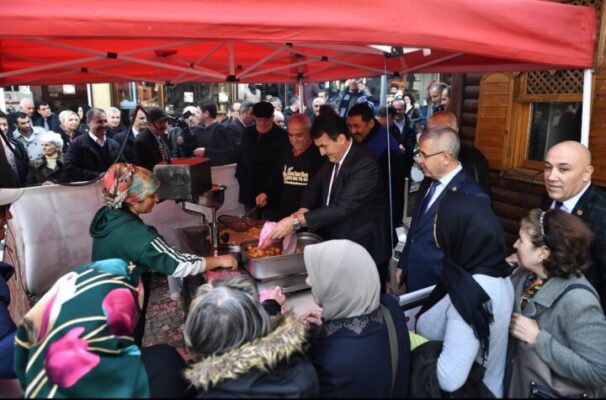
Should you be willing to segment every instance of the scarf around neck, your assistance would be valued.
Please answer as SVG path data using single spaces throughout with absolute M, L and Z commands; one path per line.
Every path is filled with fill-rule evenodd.
M 445 296 L 449 295 L 452 303 L 461 316 L 472 328 L 481 345 L 483 359 L 488 356 L 490 325 L 494 320 L 490 297 L 474 279 L 472 274 L 480 274 L 496 277 L 506 277 L 510 275 L 511 269 L 505 260 L 507 250 L 502 228 L 488 201 L 477 196 L 458 192 L 448 192 L 439 204 L 435 224 L 435 232 L 437 244 L 444 254 L 442 278 L 422 308 L 420 314 L 429 309 Z

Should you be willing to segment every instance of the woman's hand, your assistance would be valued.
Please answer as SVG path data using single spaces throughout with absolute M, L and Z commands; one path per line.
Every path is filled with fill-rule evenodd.
M 282 293 L 282 291 L 281 287 L 277 286 L 274 288 L 270 289 L 266 289 L 260 292 L 260 301 L 262 302 L 266 300 L 270 300 L 271 299 L 276 301 L 281 306 L 283 306 L 286 300 L 286 296 Z
M 518 313 L 514 313 L 512 316 L 509 327 L 511 335 L 520 340 L 527 343 L 532 347 L 535 347 L 536 345 L 537 338 L 540 332 L 540 328 L 535 320 L 524 316 Z
M 233 270 L 238 269 L 238 264 L 236 260 L 233 255 L 229 254 L 227 255 L 223 255 L 215 257 L 204 257 L 206 264 L 206 270 L 212 270 L 218 268 L 229 268 Z
M 321 312 L 320 310 L 311 310 L 306 312 L 303 316 L 303 321 L 304 319 L 306 329 L 310 329 L 316 326 L 318 327 L 322 325 Z

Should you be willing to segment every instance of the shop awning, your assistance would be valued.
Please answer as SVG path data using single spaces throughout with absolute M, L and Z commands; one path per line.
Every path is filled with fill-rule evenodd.
M 64 1 L 21 0 L 3 2 L 0 6 L 0 86 L 16 84 L 47 84 L 134 81 L 149 81 L 175 83 L 189 81 L 212 82 L 230 81 L 253 82 L 274 82 L 319 81 L 364 76 L 403 74 L 410 71 L 423 72 L 520 71 L 542 69 L 589 68 L 593 62 L 596 29 L 594 8 L 536 0 L 378 0 L 373 2 L 354 0 L 341 2 L 321 0 L 290 1 L 264 0 L 182 0 L 176 1 L 142 0 Z M 371 45 L 391 46 L 396 50 L 389 54 Z

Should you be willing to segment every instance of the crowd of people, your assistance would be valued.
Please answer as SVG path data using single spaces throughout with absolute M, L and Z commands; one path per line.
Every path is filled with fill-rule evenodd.
M 302 109 L 296 97 L 284 109 L 280 100 L 233 103 L 228 119 L 217 122 L 217 107 L 211 103 L 186 107 L 177 119 L 158 108 L 132 110 L 130 128 L 109 131 L 116 110 L 92 108 L 86 112 L 87 131 L 82 134 L 74 114 L 60 114 L 56 122 L 48 115 L 33 129 L 26 113 L 16 115 L 16 128 L 3 144 L 14 184 L 22 176 L 15 155 L 30 160 L 23 182 L 94 180 L 101 176 L 106 205 L 99 209 L 89 227 L 93 243 L 91 263 L 62 276 L 17 326 L 5 310 L 10 298 L 6 285 L 13 268 L 1 263 L 0 310 L 0 377 L 17 376 L 26 396 L 217 397 L 459 397 L 606 396 L 606 196 L 592 182 L 591 152 L 579 142 L 563 141 L 549 148 L 544 159 L 545 200 L 542 209 L 532 209 L 522 218 L 513 255 L 506 245 L 503 228 L 493 209 L 486 158 L 473 145 L 460 141 L 457 117 L 448 110 L 450 88 L 441 81 L 428 88 L 429 105 L 422 111 L 411 93 L 395 94 L 387 108 L 377 110 L 369 93 L 354 79 L 332 100 L 319 95 Z M 319 309 L 298 317 L 282 308 L 285 298 L 278 290 L 263 302 L 253 282 L 243 276 L 202 285 L 190 307 L 183 330 L 186 346 L 194 360 L 187 364 L 170 346 L 141 347 L 149 289 L 149 270 L 179 278 L 219 267 L 237 268 L 232 256 L 204 257 L 176 252 L 157 232 L 138 217 L 153 210 L 158 185 L 151 172 L 155 165 L 172 157 L 208 157 L 213 166 L 236 162 L 240 201 L 253 216 L 278 222 L 269 235 L 275 241 L 303 229 L 318 233 L 326 241 L 302 249 L 309 287 Z M 387 274 L 394 244 L 394 230 L 403 218 L 403 182 L 416 162 L 425 176 L 394 276 Z M 387 281 L 404 284 L 408 293 L 432 287 L 410 329 L 397 299 L 387 287 Z M 0 230 L 11 215 L 8 207 L 21 195 L 21 189 L 0 189 Z M 0 129 L 8 132 L 8 117 L 0 114 Z M 51 131 L 55 123 L 62 132 Z

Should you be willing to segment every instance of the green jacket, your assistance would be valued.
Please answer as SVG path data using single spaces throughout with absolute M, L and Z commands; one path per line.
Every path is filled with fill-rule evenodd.
M 139 272 L 149 269 L 168 275 L 172 275 L 180 264 L 188 263 L 203 262 L 202 257 L 180 253 L 167 244 L 165 240 L 154 227 L 146 225 L 139 217 L 130 212 L 102 207 L 97 212 L 94 217 L 89 230 L 90 234 L 93 239 L 92 261 L 114 258 L 119 258 L 135 264 Z

